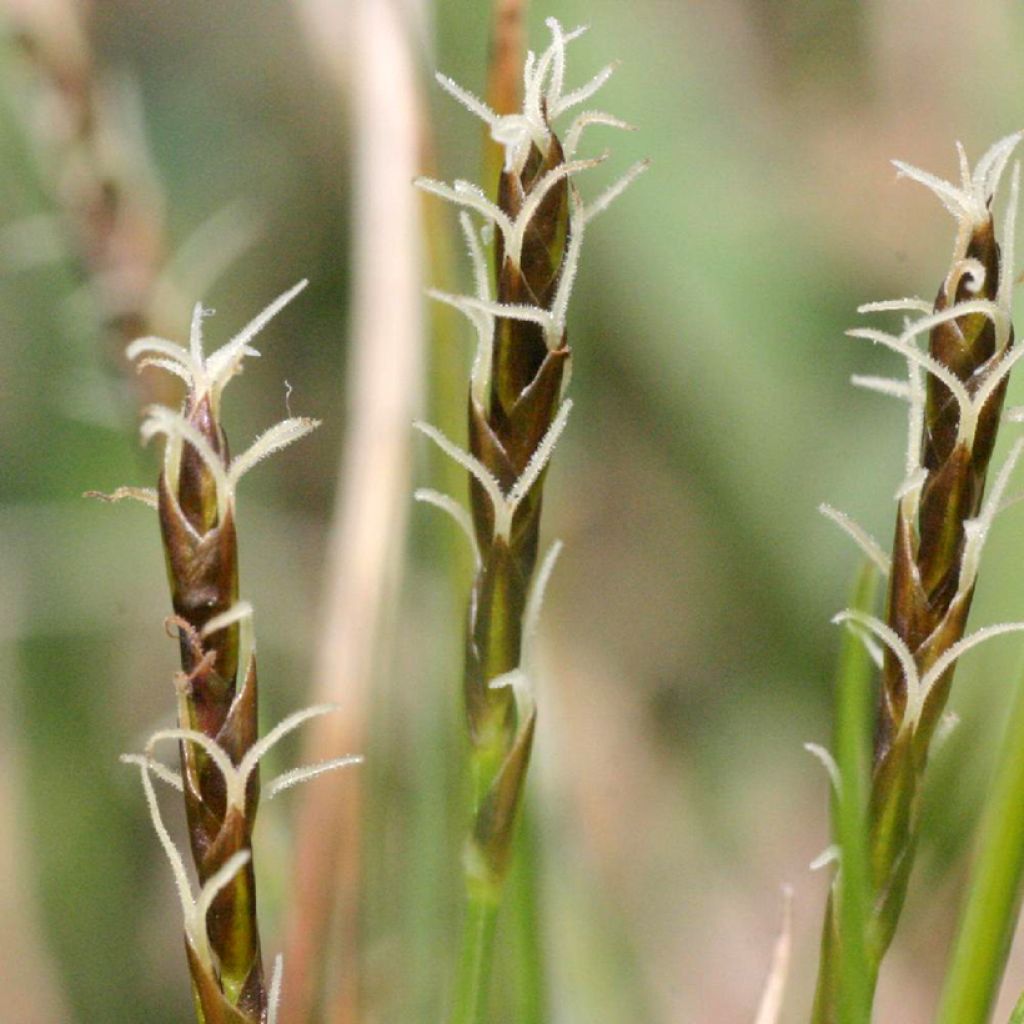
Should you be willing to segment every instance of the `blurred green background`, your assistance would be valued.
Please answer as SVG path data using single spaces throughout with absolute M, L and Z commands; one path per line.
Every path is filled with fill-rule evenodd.
M 898 360 L 842 336 L 861 301 L 935 292 L 947 263 L 954 223 L 921 187 L 895 180 L 891 156 L 953 178 L 957 138 L 975 160 L 994 139 L 1022 127 L 1024 8 L 1009 2 L 978 3 L 827 0 L 570 0 L 530 6 L 530 44 L 546 46 L 545 15 L 592 28 L 571 50 L 569 80 L 582 82 L 613 57 L 623 61 L 598 104 L 639 126 L 636 133 L 589 139 L 589 152 L 614 145 L 609 177 L 644 155 L 652 169 L 590 230 L 570 317 L 576 410 L 549 479 L 545 530 L 567 542 L 544 613 L 535 807 L 543 849 L 544 931 L 555 1023 L 751 1021 L 781 915 L 781 884 L 795 885 L 796 947 L 784 1022 L 807 1019 L 826 878 L 806 867 L 828 842 L 826 778 L 800 744 L 828 741 L 836 612 L 856 571 L 856 551 L 815 509 L 822 500 L 842 508 L 887 543 L 905 439 L 900 403 L 850 388 L 851 372 L 903 374 Z M 83 490 L 153 482 L 158 456 L 137 444 L 138 391 L 123 372 L 64 224 L 38 217 L 61 213 L 38 136 L 60 111 L 40 101 L 36 70 L 13 37 L 34 0 L 6 0 L 0 130 L 0 983 L 12 1022 L 183 1022 L 191 1014 L 173 882 L 147 818 L 136 774 L 116 762 L 172 714 L 175 651 L 161 629 L 168 607 L 156 522 L 147 509 L 82 501 Z M 150 212 L 171 254 L 215 214 L 253 241 L 203 295 L 182 293 L 160 330 L 182 340 L 194 300 L 217 308 L 206 334 L 222 342 L 285 287 L 308 275 L 311 287 L 263 335 L 262 356 L 227 393 L 226 426 L 237 447 L 290 409 L 325 420 L 316 436 L 252 474 L 240 492 L 243 592 L 256 606 L 266 722 L 308 702 L 339 453 L 347 435 L 352 235 L 361 212 L 352 191 L 353 116 L 349 93 L 314 57 L 304 6 L 343 20 L 368 0 L 302 3 L 106 0 L 71 6 L 85 21 L 97 76 L 132 85 L 158 190 Z M 459 648 L 466 567 L 449 523 L 416 507 L 372 691 L 364 784 L 363 940 L 359 963 L 334 966 L 362 980 L 365 1021 L 438 1021 L 448 993 L 459 919 L 460 769 Z M 970 655 L 960 670 L 952 704 L 963 720 L 931 768 L 929 821 L 904 923 L 882 977 L 878 1020 L 926 1021 L 934 1008 L 989 760 L 1022 659 L 1009 638 Z M 481 0 L 397 3 L 413 53 L 440 177 L 477 177 L 480 127 L 431 83 L 435 66 L 482 93 L 491 13 Z M 276 953 L 288 901 L 296 794 L 263 808 L 257 835 L 266 952 Z M 976 624 L 1024 618 L 1020 506 L 1003 517 L 989 544 L 972 620 Z M 460 392 L 471 352 L 470 327 L 429 346 L 419 407 Z M 441 486 L 444 467 L 411 432 L 412 484 Z M 1014 953 L 1004 1003 L 1024 987 L 1024 957 Z M 343 31 L 320 39 L 358 68 Z M 27 268 L 26 237 L 52 258 Z M 460 430 L 462 404 L 437 414 Z M 454 233 L 454 213 L 440 210 L 436 224 Z M 294 763 L 295 743 L 275 763 Z

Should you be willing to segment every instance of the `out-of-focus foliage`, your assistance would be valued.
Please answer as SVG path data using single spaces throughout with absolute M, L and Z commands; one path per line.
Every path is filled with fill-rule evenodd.
M 777 924 L 780 883 L 795 884 L 796 964 L 784 1021 L 807 1018 L 825 884 L 805 867 L 828 841 L 827 782 L 800 743 L 829 740 L 836 631 L 829 624 L 856 569 L 856 552 L 815 510 L 827 499 L 887 541 L 904 440 L 898 403 L 849 388 L 851 372 L 886 372 L 890 359 L 842 336 L 863 300 L 934 293 L 948 257 L 952 222 L 925 191 L 895 180 L 890 156 L 953 176 L 957 137 L 973 157 L 1020 122 L 1024 13 L 1011 3 L 917 5 L 907 2 L 572 0 L 531 10 L 531 39 L 541 40 L 544 15 L 591 23 L 570 64 L 584 77 L 614 55 L 624 62 L 601 99 L 641 129 L 615 141 L 622 163 L 650 155 L 652 170 L 592 228 L 572 312 L 575 416 L 548 482 L 545 529 L 567 542 L 545 609 L 537 781 L 553 994 L 564 1019 L 720 1022 L 751 1019 Z M 161 629 L 168 606 L 156 524 L 147 509 L 85 503 L 82 490 L 153 482 L 156 457 L 136 445 L 137 404 L 90 313 L 80 267 L 71 260 L 0 274 L 0 768 L 0 906 L 0 976 L 5 990 L 33 981 L 19 1021 L 173 1022 L 191 1012 L 174 891 L 132 772 L 116 759 L 172 713 L 175 649 Z M 175 336 L 184 338 L 191 301 L 217 308 L 206 332 L 214 345 L 303 275 L 313 282 L 228 396 L 224 419 L 237 447 L 289 409 L 325 420 L 315 438 L 245 480 L 238 501 L 243 590 L 256 606 L 266 722 L 305 703 L 339 444 L 345 439 L 351 157 L 345 97 L 316 70 L 290 4 L 107 1 L 94 7 L 90 35 L 98 67 L 134 81 L 164 198 L 171 251 L 208 217 L 242 199 L 262 232 L 206 295 L 185 295 Z M 458 911 L 459 641 L 465 580 L 452 582 L 449 524 L 418 509 L 392 642 L 375 693 L 366 770 L 364 987 L 371 1020 L 437 1020 L 451 974 Z M 902 928 L 882 977 L 879 1020 L 925 1021 L 937 999 L 970 831 L 1020 655 L 1010 638 L 967 657 L 951 701 L 964 720 L 932 764 L 926 833 Z M 482 90 L 488 19 L 485 3 L 442 0 L 423 17 L 409 10 L 442 177 L 471 176 L 481 136 L 429 80 L 433 66 Z M 25 130 L 27 70 L 8 46 L 0 68 L 0 254 L 26 218 L 52 209 Z M 1024 512 L 1011 511 L 989 541 L 972 622 L 1021 619 L 1024 599 L 1018 571 Z M 288 796 L 263 809 L 256 837 L 267 949 L 275 951 L 291 867 Z M 466 373 L 472 331 L 458 323 L 423 386 Z M 419 448 L 417 479 L 437 485 L 433 457 Z M 1024 984 L 1012 958 L 1010 990 Z

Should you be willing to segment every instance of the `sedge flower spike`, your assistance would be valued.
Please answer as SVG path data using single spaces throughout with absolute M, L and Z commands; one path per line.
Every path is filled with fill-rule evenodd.
M 902 356 L 908 371 L 906 382 L 856 378 L 855 383 L 908 401 L 908 438 L 904 482 L 897 491 L 898 509 L 896 543 L 892 559 L 887 559 L 861 529 L 843 514 L 823 509 L 853 537 L 880 567 L 890 568 L 889 626 L 913 654 L 922 678 L 940 655 L 962 638 L 983 547 L 1020 450 L 1016 445 L 996 479 L 991 500 L 983 502 L 984 489 L 1010 371 L 1024 351 L 1014 345 L 1010 311 L 1016 209 L 1019 191 L 1019 165 L 1013 166 L 1001 250 L 991 211 L 993 197 L 1022 133 L 1017 133 L 995 143 L 972 171 L 961 146 L 959 186 L 898 161 L 900 175 L 922 184 L 934 192 L 957 221 L 957 232 L 950 265 L 932 306 L 914 298 L 863 305 L 861 313 L 900 311 L 907 317 L 899 334 L 863 327 L 849 334 L 884 346 Z M 910 681 L 890 643 L 885 658 L 885 705 L 892 714 L 879 724 L 877 757 L 906 723 L 916 731 L 918 722 L 903 723 Z M 927 730 L 936 726 L 940 707 L 925 716 Z M 948 678 L 935 693 L 948 690 Z
M 187 388 L 180 411 L 161 406 L 147 407 L 141 429 L 144 443 L 160 435 L 164 440 L 163 466 L 155 493 L 122 487 L 109 498 L 139 498 L 158 510 L 174 614 L 169 620 L 179 642 L 181 671 L 176 676 L 177 726 L 154 733 L 142 754 L 125 757 L 139 767 L 153 824 L 172 866 L 185 917 L 186 949 L 200 1019 L 238 1024 L 267 1024 L 275 1018 L 281 971 L 277 965 L 269 989 L 264 974 L 257 916 L 252 837 L 260 796 L 259 761 L 283 737 L 307 720 L 334 710 L 328 705 L 296 711 L 261 739 L 258 732 L 257 672 L 251 605 L 239 599 L 235 495 L 239 480 L 261 460 L 310 433 L 319 424 L 309 418 L 291 417 L 269 428 L 246 450 L 232 458 L 221 423 L 222 394 L 228 383 L 241 372 L 244 360 L 258 356 L 254 338 L 307 286 L 304 280 L 275 299 L 230 340 L 207 356 L 204 350 L 204 322 L 211 312 L 196 304 L 187 345 L 149 336 L 130 344 L 128 354 L 140 368 L 157 367 L 183 380 Z M 151 776 L 183 793 L 191 854 L 200 886 L 198 898 L 191 894 L 181 855 L 173 846 L 160 817 Z M 265 789 L 268 798 L 300 782 L 361 760 L 357 757 L 343 757 L 282 773 Z M 156 744 L 170 741 L 179 746 L 180 772 L 155 758 Z
M 567 424 L 573 401 L 564 395 L 570 378 L 569 309 L 591 223 L 647 168 L 646 160 L 635 164 L 594 198 L 584 198 L 584 184 L 609 154 L 579 155 L 584 136 L 595 128 L 630 129 L 621 119 L 586 106 L 616 68 L 610 63 L 582 85 L 570 84 L 566 50 L 585 30 L 565 31 L 555 18 L 546 20 L 551 40 L 540 54 L 526 54 L 519 110 L 497 112 L 474 94 L 441 74 L 436 79 L 447 93 L 485 123 L 502 152 L 497 178 L 486 190 L 470 182 L 417 179 L 417 187 L 456 206 L 472 272 L 471 294 L 429 293 L 431 298 L 459 310 L 474 328 L 475 352 L 468 388 L 468 443 L 464 449 L 428 423 L 415 426 L 466 471 L 470 488 L 468 510 L 453 497 L 424 487 L 415 497 L 448 513 L 470 540 L 475 566 L 467 616 L 463 688 L 474 782 L 472 825 L 464 859 L 468 898 L 496 906 L 507 873 L 532 750 L 537 712 L 532 644 L 544 591 L 561 545 L 555 543 L 538 563 L 542 493 L 552 457 Z M 469 1020 L 457 1010 L 452 1020 Z M 456 1007 L 469 1014 L 457 995 Z M 470 983 L 463 994 L 480 990 Z
M 1022 622 L 984 627 L 964 636 L 984 547 L 1024 447 L 1024 441 L 1015 442 L 985 494 L 1010 371 L 1024 352 L 1015 344 L 1011 316 L 1016 216 L 1020 184 L 1020 163 L 1013 163 L 1000 245 L 992 212 L 996 193 L 1024 132 L 1002 138 L 971 169 L 964 148 L 958 144 L 959 183 L 951 183 L 903 162 L 895 162 L 899 175 L 929 188 L 957 222 L 952 255 L 933 304 L 916 297 L 870 303 L 859 308 L 861 313 L 902 315 L 900 331 L 858 328 L 847 333 L 882 346 L 900 356 L 906 369 L 906 380 L 855 376 L 854 384 L 907 403 L 907 441 L 903 480 L 896 492 L 896 529 L 891 557 L 852 519 L 826 505 L 821 510 L 852 538 L 889 581 L 884 619 L 861 610 L 844 610 L 832 620 L 850 627 L 882 664 L 876 712 L 868 828 L 872 894 L 871 953 L 879 962 L 890 942 L 903 904 L 919 825 L 920 789 L 932 742 L 942 727 L 957 659 L 984 640 L 1024 629 Z M 814 1015 L 815 1024 L 837 1021 L 838 949 L 835 915 L 829 910 Z
M 577 155 L 585 131 L 598 126 L 630 130 L 629 124 L 610 114 L 584 107 L 612 74 L 616 65 L 609 64 L 581 86 L 568 85 L 567 48 L 585 29 L 564 30 L 556 19 L 546 20 L 551 40 L 542 53 L 526 55 L 519 111 L 498 113 L 468 90 L 440 73 L 436 79 L 445 91 L 484 123 L 505 154 L 494 196 L 471 182 L 417 179 L 416 186 L 460 207 L 459 221 L 473 273 L 472 295 L 429 292 L 431 298 L 455 307 L 471 322 L 477 342 L 469 388 L 469 446 L 465 451 L 430 424 L 416 426 L 468 472 L 471 506 L 467 512 L 453 497 L 424 488 L 415 497 L 447 512 L 470 538 L 477 572 L 470 603 L 465 678 L 466 715 L 475 750 L 496 752 L 499 769 L 479 821 L 491 822 L 488 836 L 477 830 L 476 841 L 496 877 L 503 873 L 511 822 L 521 794 L 533 731 L 534 707 L 527 691 L 523 651 L 529 597 L 537 557 L 542 489 L 549 461 L 567 423 L 572 402 L 563 395 L 569 376 L 568 313 L 587 227 L 648 165 L 641 161 L 588 203 L 576 183 L 607 159 L 607 152 L 591 158 Z M 488 268 L 485 246 L 492 245 L 493 278 Z

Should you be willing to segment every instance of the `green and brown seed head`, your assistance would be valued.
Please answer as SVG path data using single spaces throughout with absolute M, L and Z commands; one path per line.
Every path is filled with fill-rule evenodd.
M 973 595 L 973 580 L 965 587 L 961 578 L 967 525 L 980 514 L 988 471 L 997 436 L 1008 379 L 1004 374 L 976 413 L 976 425 L 968 437 L 961 436 L 962 410 L 954 394 L 934 373 L 926 375 L 919 462 L 922 478 L 915 516 L 901 503 L 897 519 L 889 597 L 888 622 L 913 654 L 921 675 L 963 635 Z M 960 381 L 971 398 L 989 381 L 1014 343 L 1012 326 L 999 327 L 991 311 L 971 311 L 935 324 L 928 336 L 928 353 Z M 998 306 L 1003 280 L 1000 249 L 988 197 L 981 215 L 961 223 L 961 240 L 951 268 L 938 291 L 933 312 L 940 314 L 977 300 Z M 881 703 L 876 742 L 876 758 L 883 756 L 899 728 L 906 706 L 906 682 L 895 655 L 887 652 L 884 681 L 887 700 Z M 923 754 L 943 708 L 953 676 L 952 665 L 933 691 L 918 723 L 919 748 Z
M 172 461 L 162 471 L 158 486 L 158 510 L 173 607 L 178 625 L 182 671 L 178 682 L 182 727 L 194 729 L 216 742 L 237 766 L 258 736 L 257 678 L 255 660 L 251 655 L 245 669 L 244 685 L 239 691 L 240 625 L 236 621 L 205 636 L 205 626 L 238 603 L 238 551 L 233 498 L 224 504 L 218 479 L 208 463 L 188 440 L 182 440 Z M 250 849 L 259 796 L 258 767 L 249 778 L 245 814 L 227 803 L 224 776 L 210 757 L 193 743 L 181 743 L 180 748 L 189 839 L 200 883 L 205 883 L 237 852 Z M 251 855 L 232 881 L 217 895 L 207 916 L 207 932 L 220 969 L 219 988 L 246 1020 L 262 1020 L 267 1008 L 257 916 L 254 868 Z M 230 461 L 227 441 L 211 394 L 189 389 L 182 416 L 226 466 Z M 192 970 L 197 993 L 205 990 Z
M 470 528 L 479 562 L 467 610 L 464 693 L 473 757 L 477 812 L 469 858 L 486 884 L 501 886 L 532 747 L 536 711 L 531 698 L 523 699 L 524 624 L 538 557 L 541 506 L 547 459 L 562 430 L 571 402 L 562 399 L 570 363 L 565 320 L 586 222 L 602 210 L 647 166 L 641 162 L 585 209 L 574 177 L 604 160 L 575 160 L 575 150 L 586 125 L 630 127 L 613 116 L 591 110 L 577 116 L 561 138 L 552 127 L 561 114 L 587 101 L 609 77 L 614 66 L 603 68 L 586 86 L 565 91 L 565 50 L 583 29 L 566 33 L 555 19 L 547 19 L 552 43 L 543 53 L 526 58 L 521 109 L 508 111 L 507 90 L 491 90 L 505 97 L 498 112 L 442 75 L 439 84 L 488 125 L 504 156 L 493 202 L 468 182 L 443 183 L 421 178 L 418 185 L 483 217 L 493 237 L 489 274 L 481 243 L 482 233 L 465 212 L 461 220 L 473 261 L 476 296 L 433 295 L 463 311 L 478 330 L 478 354 L 468 393 L 468 455 L 427 426 L 422 428 L 470 471 Z M 451 512 L 451 500 L 431 493 L 423 496 Z
M 154 336 L 130 344 L 128 358 L 171 372 L 187 383 L 186 396 L 180 413 L 160 405 L 148 407 L 141 431 L 145 442 L 158 434 L 165 438 L 164 462 L 157 489 L 121 488 L 106 499 L 136 498 L 158 510 L 175 613 L 169 620 L 179 631 L 182 670 L 177 676 L 178 728 L 155 731 L 143 752 L 121 757 L 138 768 L 154 827 L 174 874 L 184 920 L 185 944 L 199 1024 L 273 1024 L 283 962 L 278 956 L 269 992 L 265 984 L 257 920 L 251 840 L 260 793 L 258 768 L 262 758 L 282 739 L 308 720 L 339 710 L 329 703 L 299 709 L 258 739 L 256 670 L 250 629 L 252 607 L 238 599 L 237 540 L 235 530 L 235 490 L 240 479 L 261 460 L 310 433 L 319 423 L 303 417 L 285 419 L 264 432 L 240 455 L 232 459 L 220 420 L 220 396 L 246 356 L 259 355 L 249 342 L 306 284 L 305 280 L 277 298 L 221 348 L 207 357 L 202 350 L 202 306 L 195 307 L 188 347 Z M 184 860 L 164 824 L 153 781 L 157 778 L 184 792 L 190 844 L 200 883 L 198 895 L 193 895 Z M 350 754 L 287 771 L 268 781 L 268 798 L 299 783 L 362 760 Z M 181 773 L 157 760 L 156 745 L 176 740 L 180 751 Z
M 879 343 L 903 356 L 909 369 L 908 383 L 857 377 L 855 383 L 908 399 L 909 413 L 906 477 L 900 489 L 891 560 L 858 526 L 825 508 L 890 579 L 885 620 L 858 610 L 841 612 L 834 621 L 848 623 L 884 644 L 884 662 L 878 695 L 867 827 L 872 909 L 864 938 L 873 971 L 877 971 L 898 922 L 913 862 L 920 821 L 922 781 L 930 746 L 945 707 L 958 657 L 990 636 L 1024 630 L 1024 622 L 988 627 L 964 637 L 981 551 L 1024 443 L 1017 440 L 985 495 L 1009 372 L 1022 353 L 1014 346 L 1010 314 L 1015 213 L 1019 189 L 1019 166 L 1014 168 L 1001 251 L 990 208 L 998 183 L 1021 134 L 1002 139 L 984 155 L 972 173 L 961 147 L 961 185 L 946 183 L 928 173 L 897 162 L 900 172 L 930 188 L 957 219 L 958 231 L 952 262 L 931 307 L 917 298 L 870 304 L 861 311 L 902 311 L 908 315 L 900 335 L 860 327 L 849 334 Z M 826 921 L 814 1015 L 815 1024 L 831 1024 L 838 1019 L 839 946 L 832 896 Z M 927 336 L 926 350 L 916 340 Z
M 248 340 L 305 285 L 305 281 L 282 296 L 217 353 L 207 357 L 202 352 L 202 307 L 196 307 L 188 349 L 162 339 L 144 338 L 129 347 L 129 355 L 143 365 L 157 365 L 186 380 L 187 390 L 180 414 L 159 406 L 150 407 L 142 430 L 145 439 L 160 433 L 166 437 L 164 462 L 155 494 L 174 614 L 171 620 L 179 632 L 181 671 L 177 678 L 179 728 L 204 736 L 237 769 L 258 739 L 257 673 L 254 655 L 241 649 L 241 622 L 246 616 L 239 601 L 238 558 L 234 489 L 240 474 L 266 454 L 303 435 L 316 425 L 313 421 L 289 420 L 266 432 L 235 466 L 220 419 L 220 395 L 246 355 L 253 353 Z M 259 773 L 256 764 L 245 775 L 244 799 L 230 798 L 224 769 L 199 741 L 180 741 L 181 774 L 191 851 L 201 886 L 208 884 L 231 863 L 239 865 L 218 889 L 206 915 L 205 930 L 216 967 L 215 974 L 188 941 L 189 962 L 201 1018 L 263 1022 L 268 1008 L 257 919 L 251 840 L 259 799 Z
M 521 656 L 521 621 L 537 556 L 543 481 L 541 477 L 517 509 L 509 538 L 494 537 L 494 510 L 479 481 L 471 479 L 470 502 L 478 541 L 485 558 L 472 592 L 466 661 L 466 697 L 471 732 L 485 744 L 494 727 L 503 732 L 509 746 L 515 734 L 514 701 L 509 689 L 492 689 L 490 681 L 518 667 Z M 470 392 L 468 409 L 470 449 L 507 492 L 522 475 L 556 417 L 570 355 L 564 333 L 558 348 L 550 349 L 542 326 L 534 322 L 497 316 L 494 327 L 489 402 L 485 409 Z M 519 261 L 507 255 L 502 234 L 497 231 L 493 248 L 498 303 L 550 310 L 569 239 L 568 181 L 562 179 L 549 189 L 525 227 Z M 533 145 L 523 171 L 502 170 L 498 205 L 513 221 L 544 174 L 561 164 L 561 146 L 552 132 L 546 156 Z

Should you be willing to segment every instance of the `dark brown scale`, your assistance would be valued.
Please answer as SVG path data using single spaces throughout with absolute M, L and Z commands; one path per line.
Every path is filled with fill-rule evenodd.
M 183 446 L 178 477 L 178 503 L 183 513 L 197 533 L 204 534 L 217 524 L 218 509 L 215 480 L 202 459 L 192 446 L 185 442 Z M 209 444 L 213 451 L 227 462 L 228 458 L 226 441 L 222 431 L 213 414 L 209 396 L 205 395 L 196 403 L 190 402 L 185 418 Z
M 553 300 L 568 238 L 568 183 L 564 178 L 550 189 L 525 229 L 519 267 L 506 260 L 502 233 L 497 230 L 495 241 L 496 291 L 498 302 L 505 304 L 527 304 L 549 309 Z M 492 359 L 491 412 L 496 429 L 502 432 L 503 421 L 521 394 L 535 378 L 548 352 L 543 332 L 539 325 L 500 317 L 497 321 Z M 565 161 L 559 141 L 552 134 L 547 157 L 534 146 L 520 177 L 503 170 L 499 184 L 499 206 L 514 220 L 525 198 L 544 175 Z

